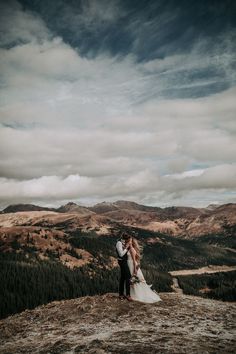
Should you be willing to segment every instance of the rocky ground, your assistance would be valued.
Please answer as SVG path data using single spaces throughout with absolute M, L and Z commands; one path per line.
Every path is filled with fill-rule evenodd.
M 236 309 L 236 304 L 173 293 L 160 293 L 162 301 L 155 304 L 144 304 L 136 302 L 120 301 L 115 294 L 108 294 L 100 296 L 87 297 L 63 301 L 55 301 L 32 310 L 28 310 L 0 321 L 0 354 L 35 353 L 66 353 L 79 353 L 102 354 L 106 353 L 125 354 L 151 353 L 189 354 L 196 353 L 203 354 L 210 353 L 219 354 L 235 353 L 236 343 L 235 321 Z

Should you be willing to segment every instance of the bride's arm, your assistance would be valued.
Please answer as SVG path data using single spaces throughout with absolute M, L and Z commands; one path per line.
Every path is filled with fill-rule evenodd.
M 137 272 L 137 266 L 135 256 L 135 252 L 133 248 L 134 247 L 130 247 L 130 253 L 133 261 L 134 271 L 133 272 L 136 276 Z

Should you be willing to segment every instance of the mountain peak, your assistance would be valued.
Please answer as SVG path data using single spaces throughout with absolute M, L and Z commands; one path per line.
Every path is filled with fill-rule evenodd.
M 219 207 L 221 205 L 214 203 L 210 204 L 206 207 L 206 209 L 211 210 L 213 210 Z
M 173 293 L 159 293 L 162 301 L 155 304 L 146 304 L 137 302 L 119 301 L 117 294 L 109 294 L 93 296 L 61 301 L 55 301 L 32 310 L 27 310 L 19 314 L 11 316 L 1 321 L 1 337 L 0 352 L 5 353 L 34 352 L 36 347 L 38 352 L 57 353 L 73 352 L 78 353 L 131 353 L 136 354 L 143 352 L 155 353 L 159 352 L 178 353 L 233 353 L 234 323 L 234 317 L 236 313 L 236 304 Z
M 81 206 L 73 202 L 68 202 L 67 204 L 63 205 L 57 209 L 58 212 L 63 213 L 72 213 L 87 214 L 91 214 L 92 212 L 87 208 L 83 206 Z
M 43 207 L 37 205 L 31 204 L 12 204 L 10 205 L 4 209 L 3 209 L 2 213 L 12 213 L 28 211 L 53 211 L 57 210 L 55 208 L 51 208 Z
M 65 205 L 72 206 L 76 206 L 79 205 L 73 202 L 69 202 Z

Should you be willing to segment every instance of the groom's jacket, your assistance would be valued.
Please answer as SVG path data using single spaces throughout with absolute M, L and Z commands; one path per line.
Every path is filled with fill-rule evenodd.
M 121 240 L 119 239 L 116 244 L 116 251 L 118 260 L 127 260 L 128 257 L 127 256 L 128 249 L 124 248 L 126 249 L 123 249 L 123 245 Z

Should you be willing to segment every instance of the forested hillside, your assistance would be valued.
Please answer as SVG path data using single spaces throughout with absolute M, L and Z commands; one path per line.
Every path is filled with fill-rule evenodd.
M 33 308 L 40 304 L 45 304 L 53 300 L 67 299 L 87 295 L 102 294 L 108 292 L 117 292 L 119 271 L 116 260 L 115 245 L 119 233 L 104 236 L 100 236 L 94 232 L 85 233 L 80 230 L 63 233 L 63 241 L 66 245 L 66 255 L 74 259 L 81 260 L 80 250 L 89 254 L 89 260 L 80 266 L 70 267 L 71 263 L 66 261 L 62 263 L 60 249 L 51 246 L 45 249 L 42 258 L 42 249 L 34 243 L 31 236 L 22 243 L 18 233 L 11 241 L 11 244 L 7 243 L 8 249 L 0 254 L 0 275 L 1 291 L 0 295 L 1 311 L 1 317 L 24 310 L 26 308 Z M 125 227 L 121 231 L 125 230 L 136 237 L 139 241 L 142 251 L 141 265 L 147 281 L 158 292 L 172 291 L 172 278 L 168 271 L 182 269 L 196 268 L 212 264 L 219 265 L 223 264 L 236 265 L 236 253 L 219 245 L 211 244 L 213 236 L 196 240 L 188 240 L 136 228 L 129 228 Z M 189 280 L 185 277 L 182 282 L 184 291 L 190 288 L 192 292 L 196 289 L 195 294 L 205 295 L 198 291 L 198 282 L 194 282 L 189 285 Z M 212 292 L 212 297 L 225 299 L 224 290 L 228 292 L 229 280 L 227 287 L 216 294 Z M 60 238 L 61 234 L 55 233 L 53 238 L 49 240 L 51 244 Z M 233 300 L 233 292 L 231 297 L 226 295 L 226 299 Z M 48 234 L 43 234 L 41 239 L 45 240 Z M 4 249 L 4 238 L 0 245 Z M 231 246 L 233 242 L 230 238 L 229 242 Z

